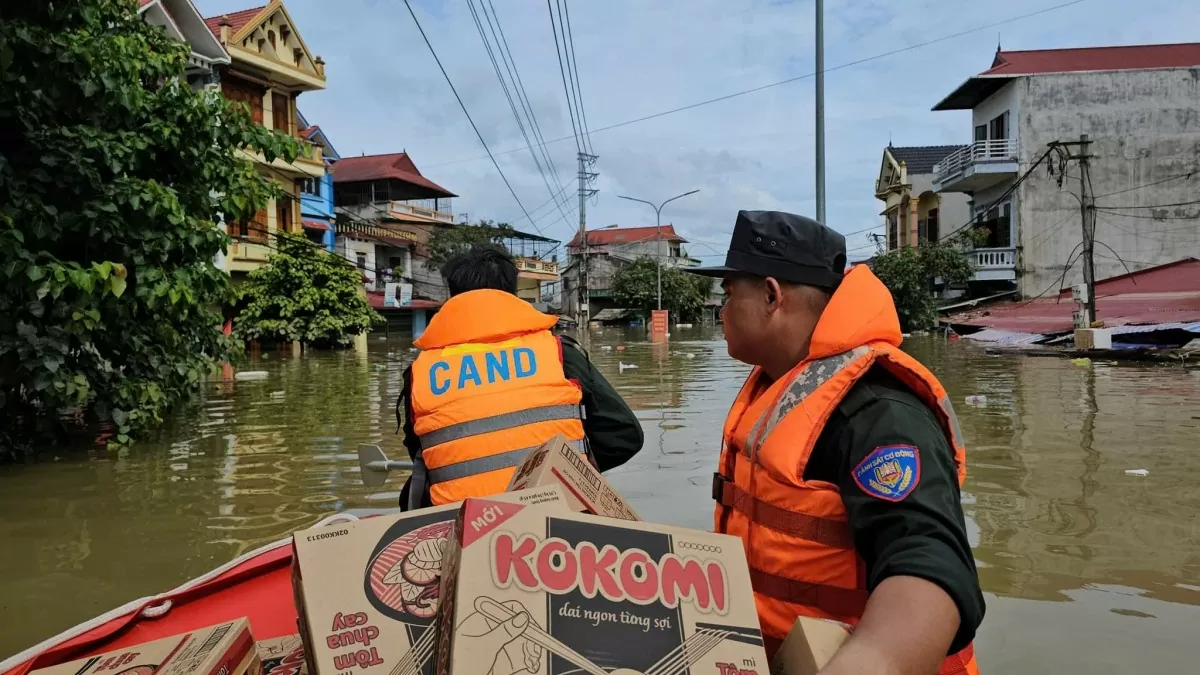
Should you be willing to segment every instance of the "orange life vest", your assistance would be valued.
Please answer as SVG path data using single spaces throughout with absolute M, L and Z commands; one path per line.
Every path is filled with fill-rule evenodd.
M 747 554 L 758 611 L 770 656 L 801 615 L 857 625 L 868 598 L 865 566 L 855 550 L 848 516 L 836 484 L 804 479 L 807 462 L 824 425 L 855 382 L 878 363 L 916 393 L 936 415 L 953 449 L 960 487 L 966 475 L 965 447 L 945 389 L 924 366 L 898 349 L 901 338 L 895 307 L 887 290 L 868 268 L 857 266 L 848 273 L 816 325 L 808 357 L 776 382 L 768 382 L 760 369 L 755 368 L 737 396 L 724 427 L 720 472 L 714 477 L 715 531 L 742 537 Z M 939 673 L 978 674 L 972 645 L 946 659 Z
M 423 350 L 412 366 L 411 406 L 414 417 L 413 426 L 422 447 L 417 468 L 423 467 L 434 506 L 504 492 L 524 454 L 559 434 L 585 453 L 581 387 L 564 376 L 561 342 L 549 331 L 558 319 L 537 311 L 528 302 L 503 291 L 477 290 L 452 297 L 431 320 L 424 334 L 414 344 Z

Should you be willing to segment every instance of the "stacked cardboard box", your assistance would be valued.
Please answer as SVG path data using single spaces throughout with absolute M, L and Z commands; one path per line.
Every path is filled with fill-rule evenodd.
M 583 456 L 558 437 L 528 455 L 516 471 L 508 492 L 482 499 L 300 531 L 293 535 L 292 583 L 299 633 L 254 643 L 246 618 L 39 671 L 32 675 L 560 675 L 571 672 L 589 675 L 769 675 L 742 542 L 734 537 L 644 523 Z M 812 655 L 802 636 L 785 644 L 782 655 L 801 654 L 774 670 L 774 675 L 808 675 L 793 664 Z
M 241 618 L 224 623 L 34 671 L 30 675 L 259 675 L 261 668 L 248 620 Z

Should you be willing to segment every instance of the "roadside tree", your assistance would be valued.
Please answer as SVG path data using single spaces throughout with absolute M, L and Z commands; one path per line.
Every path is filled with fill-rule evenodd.
M 491 247 L 501 251 L 506 251 L 500 242 L 514 234 L 515 230 L 508 224 L 485 220 L 474 224 L 461 224 L 450 227 L 443 227 L 435 229 L 430 236 L 428 256 L 423 264 L 431 271 L 439 271 L 449 259 L 474 247 Z
M 645 257 L 620 267 L 613 277 L 613 298 L 622 306 L 642 312 L 646 316 L 658 306 L 658 272 L 656 260 L 650 257 Z M 684 320 L 694 320 L 699 317 L 705 302 L 712 290 L 713 282 L 711 278 L 690 274 L 677 267 L 663 266 L 662 271 L 662 308 L 670 311 L 674 316 Z
M 284 342 L 299 341 L 302 345 L 320 348 L 349 347 L 354 337 L 382 320 L 360 292 L 363 284 L 362 272 L 339 256 L 330 254 L 301 235 L 279 233 L 276 238 L 276 250 L 267 264 L 250 273 L 248 286 L 243 294 L 246 305 L 235 321 L 235 335 L 242 340 L 258 340 L 262 342 Z
M 87 423 L 114 422 L 118 445 L 161 422 L 166 411 L 195 391 L 216 363 L 227 356 L 232 343 L 222 335 L 220 307 L 230 298 L 228 276 L 211 263 L 229 240 L 213 223 L 222 215 L 245 220 L 266 203 L 274 188 L 234 153 L 240 146 L 292 160 L 297 144 L 252 122 L 249 116 L 218 96 L 193 91 L 185 82 L 188 48 L 142 20 L 130 0 L 76 0 L 72 2 L 0 2 L 0 140 L 0 380 L 0 454 L 11 454 L 65 431 L 64 415 Z
M 973 276 L 974 269 L 963 249 L 967 240 L 962 238 L 937 242 L 923 242 L 917 247 L 903 247 L 880 254 L 875 259 L 873 271 L 892 293 L 903 331 L 926 330 L 936 327 L 938 322 L 937 302 L 934 292 L 935 280 L 940 277 L 945 286 L 955 286 L 964 284 Z

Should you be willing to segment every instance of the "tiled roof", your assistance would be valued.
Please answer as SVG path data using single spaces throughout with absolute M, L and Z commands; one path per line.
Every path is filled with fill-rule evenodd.
M 888 150 L 896 161 L 906 163 L 909 175 L 929 174 L 933 173 L 933 167 L 949 155 L 965 146 L 957 145 L 947 145 L 945 146 L 915 146 L 901 147 L 889 146 Z
M 332 168 L 335 183 L 347 183 L 380 180 L 397 180 L 424 188 L 435 194 L 430 196 L 451 197 L 457 196 L 439 185 L 423 177 L 407 153 L 393 153 L 389 154 L 342 158 Z
M 230 25 L 230 31 L 231 35 L 235 34 L 252 21 L 266 8 L 266 5 L 217 16 L 205 18 L 205 22 L 210 30 L 216 37 L 220 38 L 220 25 L 223 19 L 227 20 Z
M 669 224 L 661 227 L 661 233 L 657 232 L 658 228 L 652 226 L 646 227 L 606 228 L 587 231 L 589 246 L 596 246 L 631 243 L 658 239 L 660 235 L 662 241 L 684 243 L 688 241 L 682 237 L 674 230 L 673 225 Z M 579 246 L 579 236 L 577 233 L 567 246 L 574 247 Z
M 302 137 L 306 139 L 311 139 L 312 135 L 319 131 L 319 126 L 314 125 L 298 130 L 298 134 Z
M 1180 44 L 1167 44 L 1014 51 L 997 51 L 991 68 L 979 76 L 1009 76 L 1086 71 L 1099 71 L 1194 67 L 1200 65 L 1200 43 L 1184 43 Z
M 154 1 L 155 0 L 139 0 L 139 8 L 144 7 Z

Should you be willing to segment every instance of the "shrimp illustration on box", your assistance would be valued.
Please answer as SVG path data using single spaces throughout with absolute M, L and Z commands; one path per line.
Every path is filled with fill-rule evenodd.
M 438 675 L 767 675 L 768 667 L 741 541 L 728 536 L 578 514 L 540 511 L 481 498 L 464 502 L 444 557 Z

